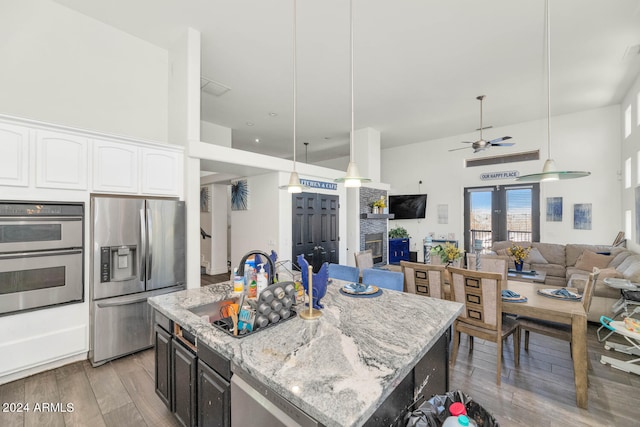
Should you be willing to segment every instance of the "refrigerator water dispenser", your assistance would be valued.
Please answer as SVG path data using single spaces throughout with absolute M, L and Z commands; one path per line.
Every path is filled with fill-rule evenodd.
M 125 246 L 103 247 L 100 248 L 101 255 L 100 282 L 104 283 L 109 282 L 130 280 L 135 277 L 137 273 L 136 268 L 136 261 L 137 245 Z

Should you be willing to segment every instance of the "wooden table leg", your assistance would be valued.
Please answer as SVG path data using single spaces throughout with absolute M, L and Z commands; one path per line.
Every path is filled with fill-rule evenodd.
M 588 360 L 586 335 L 587 327 L 586 315 L 583 313 L 572 313 L 572 353 L 577 406 L 584 409 L 588 409 L 588 377 L 587 358 Z

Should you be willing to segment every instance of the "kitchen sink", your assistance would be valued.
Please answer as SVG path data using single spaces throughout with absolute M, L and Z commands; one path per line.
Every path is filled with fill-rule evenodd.
M 230 305 L 228 304 L 239 303 L 239 298 L 232 298 L 205 304 L 188 309 L 191 312 L 195 314 L 200 317 L 205 316 L 209 316 L 209 322 L 212 323 L 223 318 L 224 317 L 221 312 L 221 308 Z

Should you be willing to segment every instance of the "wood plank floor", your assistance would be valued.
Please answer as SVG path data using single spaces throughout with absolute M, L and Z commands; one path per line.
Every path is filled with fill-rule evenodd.
M 451 390 L 462 390 L 491 413 L 502 426 L 565 426 L 570 425 L 593 426 L 640 426 L 640 376 L 623 372 L 599 363 L 602 354 L 628 361 L 634 357 L 622 353 L 604 350 L 604 344 L 598 342 L 596 332 L 598 325 L 589 323 L 588 328 L 588 352 L 592 368 L 589 372 L 589 410 L 577 408 L 575 401 L 575 390 L 569 344 L 563 341 L 532 333 L 530 337 L 529 352 L 525 352 L 522 344 L 519 368 L 515 368 L 511 337 L 503 346 L 503 361 L 500 387 L 495 384 L 496 360 L 496 345 L 476 338 L 473 351 L 469 353 L 468 340 L 464 334 L 456 363 L 451 375 L 450 386 Z M 627 343 L 616 334 L 609 341 Z
M 209 275 L 205 274 L 201 274 L 201 286 L 206 286 L 212 284 L 218 283 L 225 282 L 230 280 L 230 274 L 228 273 L 223 273 L 225 274 Z
M 589 373 L 589 410 L 576 408 L 572 366 L 568 343 L 532 333 L 529 353 L 522 351 L 520 368 L 516 369 L 513 362 L 513 346 L 510 338 L 504 348 L 502 383 L 498 388 L 495 383 L 495 345 L 476 339 L 473 352 L 468 351 L 467 340 L 464 335 L 456 364 L 451 374 L 450 389 L 464 391 L 492 414 L 502 426 L 631 426 L 640 424 L 640 376 L 621 372 L 599 362 L 600 355 L 607 353 L 613 357 L 629 360 L 631 356 L 606 351 L 596 338 L 596 325 L 589 324 L 589 355 L 593 369 Z M 93 368 L 88 361 L 79 362 L 0 386 L 0 404 L 27 402 L 32 410 L 28 413 L 0 412 L 0 426 L 119 426 L 176 426 L 176 421 L 156 395 L 154 389 L 154 357 L 151 349 Z M 73 412 L 33 410 L 36 403 L 73 404 Z
M 155 393 L 154 384 L 154 357 L 153 348 L 93 368 L 88 361 L 78 362 L 0 386 L 0 405 L 12 403 L 29 403 L 30 412 L 0 412 L 0 427 L 35 426 L 124 427 L 129 426 L 178 426 L 177 422 Z M 43 403 L 60 404 L 66 409 L 67 404 L 72 404 L 74 410 L 65 412 L 56 407 L 51 411 L 43 410 Z M 40 404 L 40 410 L 36 410 L 35 404 Z

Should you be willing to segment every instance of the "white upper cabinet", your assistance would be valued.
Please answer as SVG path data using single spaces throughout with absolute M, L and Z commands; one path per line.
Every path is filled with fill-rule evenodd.
M 87 138 L 56 132 L 36 130 L 36 187 L 83 190 L 87 190 L 88 155 L 87 146 Z
M 144 194 L 181 196 L 182 192 L 183 172 L 183 153 L 172 149 L 148 148 L 140 148 L 141 158 L 142 184 L 142 191 Z
M 17 186 L 22 186 L 27 187 L 29 184 L 29 129 L 17 126 L 0 123 L 0 185 Z
M 131 193 L 135 194 L 139 192 L 138 155 L 139 149 L 136 145 L 121 143 L 98 140 L 92 141 L 93 153 L 93 191 L 100 192 Z

